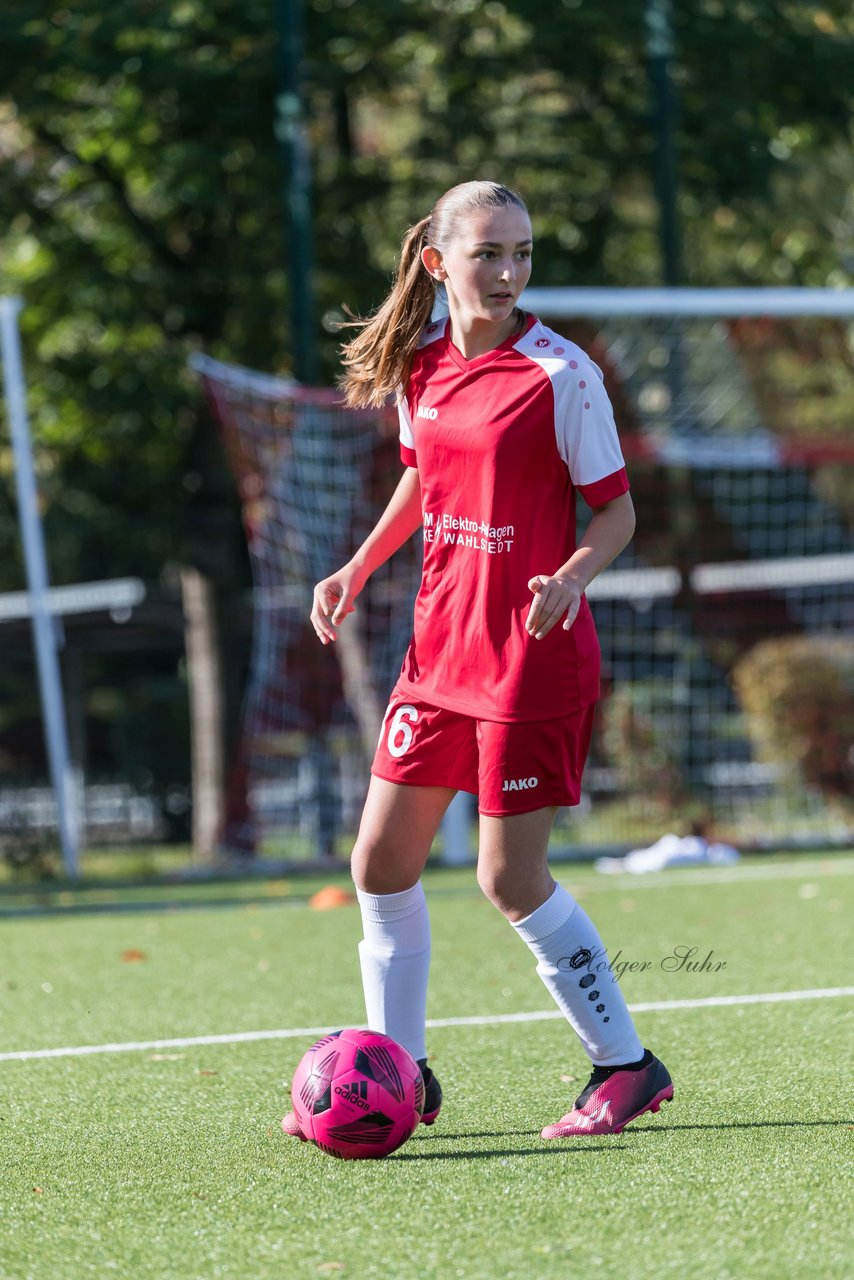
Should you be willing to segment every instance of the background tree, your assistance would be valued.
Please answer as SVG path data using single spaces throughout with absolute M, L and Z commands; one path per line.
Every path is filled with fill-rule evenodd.
M 215 588 L 203 595 L 209 652 L 223 644 L 237 707 L 240 673 L 231 599 L 248 580 L 235 500 L 214 427 L 186 370 L 187 354 L 200 348 L 266 366 L 284 346 L 279 163 L 271 131 L 275 41 L 267 4 L 129 2 L 109 10 L 87 0 L 70 8 L 35 1 L 5 12 L 0 33 L 3 90 L 0 130 L 4 167 L 0 288 L 25 295 L 23 318 L 52 577 L 56 583 L 135 573 L 156 584 L 167 565 L 192 564 Z M 140 696 L 162 741 L 149 742 L 155 769 L 165 758 L 174 769 L 187 759 L 186 736 L 175 743 L 161 705 L 169 690 L 150 681 Z M 20 587 L 23 577 L 12 510 L 5 506 L 0 587 Z M 173 659 L 171 701 L 181 688 Z M 113 707 L 110 721 L 128 715 Z
M 221 538 L 209 534 L 226 518 L 216 442 L 184 367 L 188 351 L 199 348 L 262 367 L 289 368 L 281 164 L 273 132 L 277 36 L 272 0 L 155 0 L 104 7 L 88 0 L 67 8 L 42 0 L 23 0 L 0 18 L 0 153 L 2 157 L 0 286 L 24 293 L 34 421 L 45 462 L 43 479 L 57 580 L 128 570 L 151 576 L 194 544 L 199 558 L 222 560 Z M 651 146 L 642 6 L 623 0 L 599 8 L 568 0 L 544 10 L 530 0 L 373 0 L 309 0 L 306 17 L 307 83 L 315 162 L 314 203 L 319 309 L 326 318 L 326 377 L 332 376 L 337 339 L 329 324 L 343 301 L 365 310 L 382 296 L 403 229 L 447 186 L 467 176 L 499 173 L 526 193 L 537 223 L 537 278 L 540 283 L 656 283 L 659 265 L 649 173 Z M 846 4 L 692 1 L 674 13 L 681 112 L 682 209 L 690 283 L 843 283 L 852 264 L 845 200 L 850 198 L 850 54 L 854 23 Z M 15 554 L 3 556 L 0 576 L 21 581 Z
M 77 0 L 20 0 L 0 13 L 0 290 L 24 295 L 23 325 L 53 581 L 58 583 L 134 572 L 155 583 L 167 564 L 193 564 L 211 583 L 236 704 L 240 669 L 230 601 L 248 582 L 234 489 L 185 358 L 196 349 L 265 369 L 290 369 L 282 162 L 274 132 L 278 41 L 273 0 Z M 325 379 L 333 378 L 342 304 L 365 313 L 383 297 L 402 233 L 446 187 L 467 177 L 498 176 L 522 189 L 534 213 L 538 283 L 655 284 L 660 278 L 657 219 L 650 178 L 652 144 L 643 5 L 623 0 L 598 6 L 567 0 L 545 7 L 530 0 L 307 0 L 304 77 L 314 161 L 313 205 L 318 315 L 315 320 Z M 690 0 L 674 8 L 682 217 L 687 284 L 841 284 L 850 276 L 850 64 L 854 19 L 842 1 Z M 19 588 L 24 579 L 9 485 L 0 499 L 0 589 Z

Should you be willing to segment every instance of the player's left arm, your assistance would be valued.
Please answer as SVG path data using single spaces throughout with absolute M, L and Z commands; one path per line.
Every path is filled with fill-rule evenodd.
M 635 529 L 635 514 L 630 494 L 626 492 L 595 508 L 583 538 L 572 556 L 552 574 L 539 574 L 530 579 L 528 585 L 534 596 L 526 622 L 526 630 L 537 639 L 543 638 L 562 617 L 565 631 L 571 627 L 578 613 L 583 595 L 592 580 L 608 566 L 630 541 Z

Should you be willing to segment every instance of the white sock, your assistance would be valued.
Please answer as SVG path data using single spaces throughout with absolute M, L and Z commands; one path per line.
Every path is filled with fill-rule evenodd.
M 371 1029 L 388 1035 L 406 1048 L 415 1059 L 427 1057 L 425 1024 L 427 988 L 430 959 L 430 922 L 423 886 L 420 881 L 410 889 L 393 894 L 373 895 L 356 889 L 361 912 L 364 937 L 358 946 L 368 1025 Z
M 537 959 L 537 971 L 556 1003 L 579 1037 L 592 1063 L 609 1066 L 635 1062 L 642 1058 L 644 1050 L 635 1030 L 627 1005 L 614 975 L 607 967 L 607 956 L 600 936 L 584 910 L 562 886 L 556 884 L 552 896 L 532 914 L 513 925 Z

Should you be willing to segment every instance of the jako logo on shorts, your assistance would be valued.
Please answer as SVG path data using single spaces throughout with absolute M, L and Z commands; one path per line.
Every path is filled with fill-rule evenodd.
M 506 792 L 526 790 L 535 788 L 538 784 L 538 778 L 534 777 L 527 778 L 504 780 L 502 790 Z
M 416 411 L 416 417 L 419 418 L 431 420 L 436 420 L 438 416 L 438 412 L 437 408 L 419 405 Z

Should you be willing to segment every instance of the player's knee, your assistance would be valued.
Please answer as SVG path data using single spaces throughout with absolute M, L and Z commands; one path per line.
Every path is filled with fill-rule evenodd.
M 545 901 L 555 886 L 546 867 L 521 867 L 511 863 L 492 863 L 488 860 L 482 860 L 478 866 L 477 873 L 478 883 L 482 891 L 492 904 L 511 922 L 516 923 L 530 914 Z
M 509 869 L 505 866 L 497 865 L 481 860 L 478 865 L 477 872 L 477 878 L 480 889 L 491 903 L 504 914 L 512 910 L 514 895 L 514 877 Z
M 418 879 L 418 873 L 401 864 L 399 847 L 393 847 L 385 841 L 359 837 L 351 855 L 351 876 L 356 887 L 364 892 L 377 895 L 401 892 L 411 887 Z

